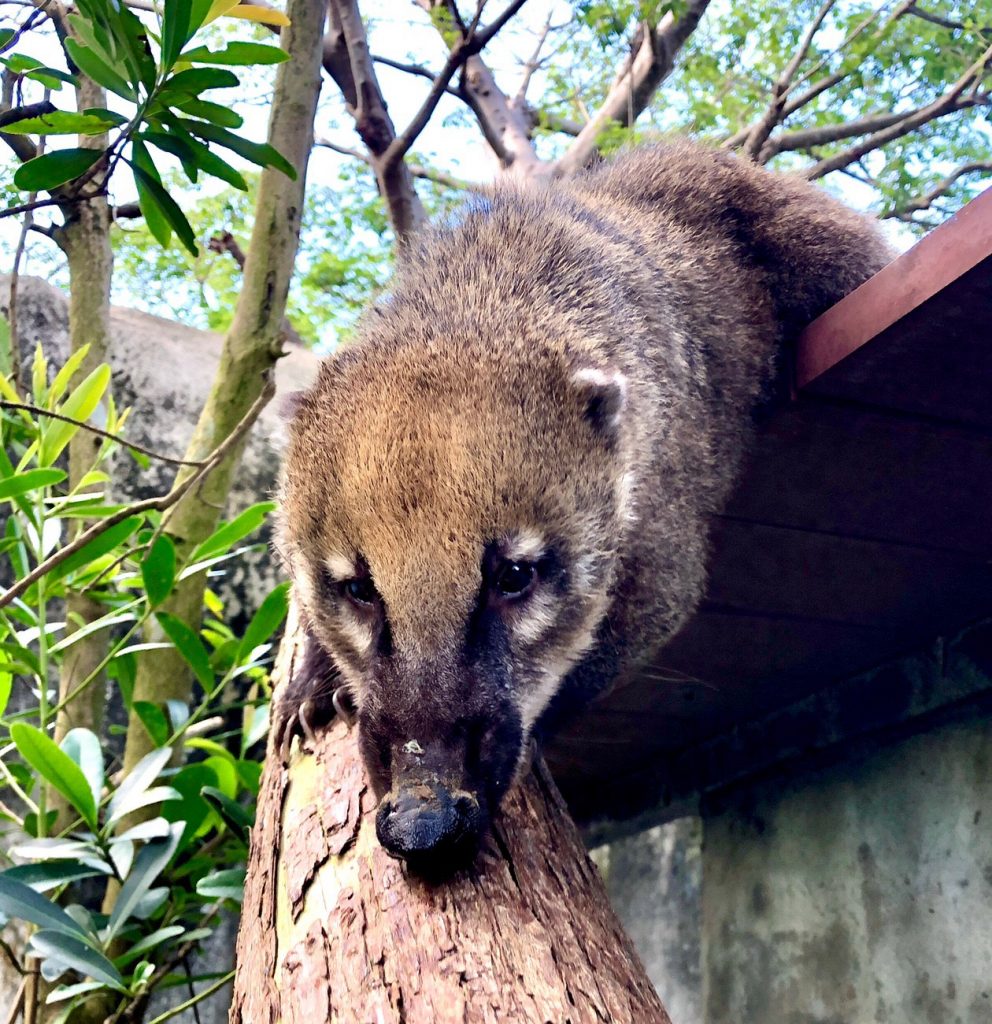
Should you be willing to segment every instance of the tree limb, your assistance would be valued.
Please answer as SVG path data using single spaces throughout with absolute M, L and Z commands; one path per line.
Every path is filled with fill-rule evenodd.
M 557 163 L 554 169 L 556 176 L 567 176 L 585 167 L 595 157 L 599 136 L 610 124 L 631 125 L 644 110 L 662 82 L 672 71 L 676 56 L 697 26 L 710 0 L 689 0 L 684 10 L 677 19 L 669 10 L 656 27 L 644 22 L 635 38 L 633 51 L 616 77 L 604 102 Z
M 5 607 L 27 590 L 34 583 L 106 530 L 132 516 L 151 511 L 164 511 L 174 505 L 217 466 L 251 427 L 260 411 L 275 394 L 275 386 L 270 373 L 261 393 L 235 428 L 198 467 L 195 472 L 185 477 L 166 494 L 127 505 L 108 517 L 99 520 L 76 536 L 74 540 L 52 554 L 0 595 L 0 608 Z
M 872 134 L 856 145 L 835 155 L 819 161 L 806 171 L 807 178 L 814 180 L 846 166 L 872 151 L 912 131 L 928 122 L 952 112 L 959 98 L 969 86 L 980 81 L 992 56 L 992 45 L 982 55 L 941 97 L 929 104 L 912 112 L 901 120 L 887 128 Z
M 189 461 L 165 455 L 133 442 L 128 441 L 117 434 L 104 430 L 84 421 L 28 403 L 17 403 L 6 400 L 0 400 L 0 408 L 12 411 L 23 411 L 68 423 L 95 435 L 111 440 L 122 446 L 157 460 L 171 464 L 198 467 L 204 465 L 204 461 Z
M 414 177 L 431 181 L 453 189 L 482 193 L 488 191 L 488 186 L 484 184 L 460 179 L 443 171 L 417 164 L 408 163 L 408 169 Z M 325 137 L 317 137 L 314 144 L 357 160 L 372 168 L 372 159 L 367 153 L 357 149 L 336 143 L 332 140 Z
M 328 7 L 330 29 L 324 40 L 323 66 L 339 87 L 357 130 L 370 155 L 380 192 L 386 202 L 392 226 L 401 240 L 415 230 L 423 221 L 424 213 L 411 176 L 402 159 L 393 160 L 388 166 L 382 166 L 382 158 L 396 138 L 396 130 L 390 117 L 376 77 L 357 0 L 330 0 Z
M 947 194 L 957 181 L 963 177 L 975 173 L 992 172 L 992 160 L 966 162 L 953 171 L 923 195 L 911 200 L 903 205 L 881 214 L 881 219 L 889 219 L 912 220 L 912 214 L 924 211 L 930 208 L 936 200 Z
M 759 162 L 765 163 L 781 152 L 805 150 L 842 140 L 880 131 L 901 122 L 915 111 L 900 112 L 871 114 L 851 121 L 782 133 L 767 141 L 759 155 Z M 989 105 L 989 100 L 966 97 L 956 101 L 950 108 L 934 116 L 939 118 L 973 106 Z
M 742 147 L 744 153 L 749 159 L 756 161 L 775 127 L 782 123 L 785 115 L 786 96 L 799 68 L 808 55 L 814 37 L 837 0 L 825 0 L 805 32 L 795 53 L 774 84 L 771 101 L 762 117 L 753 127 Z

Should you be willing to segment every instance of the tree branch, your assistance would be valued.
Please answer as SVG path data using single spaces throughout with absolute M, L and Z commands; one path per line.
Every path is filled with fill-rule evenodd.
M 925 211 L 931 207 L 935 201 L 947 194 L 957 181 L 963 177 L 975 173 L 992 172 L 992 160 L 967 162 L 961 165 L 944 178 L 935 186 L 923 195 L 880 215 L 882 219 L 896 218 L 902 220 L 911 220 L 914 213 Z
M 56 551 L 0 595 L 0 608 L 5 607 L 55 567 L 112 527 L 132 516 L 151 511 L 164 511 L 174 505 L 213 470 L 251 427 L 260 411 L 275 394 L 275 386 L 270 373 L 261 393 L 235 428 L 208 456 L 195 471 L 165 494 L 133 503 L 122 508 L 112 515 L 98 521 L 77 535 L 73 541 Z
M 424 211 L 416 192 L 412 178 L 402 159 L 393 160 L 385 166 L 382 159 L 396 138 L 396 132 L 377 80 L 357 0 L 330 0 L 328 7 L 330 30 L 325 37 L 323 65 L 339 87 L 358 133 L 369 152 L 380 192 L 386 202 L 391 222 L 400 241 L 416 229 L 424 220 Z
M 490 189 L 486 184 L 460 179 L 443 171 L 417 164 L 408 163 L 408 169 L 414 177 L 434 182 L 453 189 L 482 193 L 486 192 Z M 314 144 L 357 160 L 371 167 L 373 166 L 372 159 L 367 153 L 357 149 L 336 143 L 332 140 L 325 137 L 317 137 Z
M 916 111 L 902 111 L 900 112 L 871 114 L 851 121 L 782 133 L 771 139 L 765 144 L 759 155 L 759 162 L 765 163 L 781 152 L 807 150 L 834 142 L 883 130 L 904 120 Z M 988 99 L 966 97 L 957 101 L 947 110 L 935 116 L 940 117 L 975 106 L 991 105 Z
M 136 443 L 130 442 L 118 435 L 104 430 L 84 421 L 28 403 L 17 403 L 6 400 L 0 400 L 0 408 L 15 411 L 23 411 L 68 423 L 95 435 L 105 438 L 132 450 L 160 461 L 175 465 L 198 467 L 204 465 L 204 461 L 188 461 L 159 453 Z
M 914 130 L 924 124 L 953 111 L 959 98 L 970 85 L 979 83 L 992 56 L 992 45 L 982 55 L 941 97 L 924 107 L 915 110 L 898 122 L 883 130 L 873 133 L 857 145 L 825 159 L 819 161 L 806 171 L 807 178 L 814 180 L 846 166 L 872 151 Z
M 800 66 L 807 57 L 815 35 L 834 6 L 837 0 L 825 0 L 805 32 L 795 53 L 776 81 L 773 87 L 771 100 L 763 116 L 752 129 L 742 147 L 744 153 L 751 161 L 756 161 L 775 127 L 782 123 L 785 116 L 786 95 Z
M 566 176 L 584 168 L 595 157 L 599 136 L 611 124 L 630 125 L 642 113 L 663 81 L 672 71 L 676 56 L 697 26 L 710 0 L 688 0 L 685 9 L 677 19 L 669 10 L 656 27 L 643 22 L 635 38 L 633 51 L 617 75 L 604 102 L 554 167 L 555 175 Z

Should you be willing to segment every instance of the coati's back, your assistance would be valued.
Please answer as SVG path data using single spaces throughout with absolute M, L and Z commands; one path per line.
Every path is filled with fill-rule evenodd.
M 476 841 L 525 758 L 528 742 L 564 709 L 635 669 L 680 627 L 703 595 L 708 520 L 733 482 L 755 404 L 770 381 L 775 354 L 799 327 L 885 264 L 889 255 L 874 226 L 804 182 L 775 176 L 725 154 L 681 142 L 632 153 L 570 182 L 535 191 L 505 186 L 450 227 L 428 232 L 404 256 L 389 298 L 366 315 L 357 340 L 324 364 L 317 384 L 301 399 L 284 476 L 282 545 L 313 639 L 357 709 L 365 763 L 380 795 L 379 834 L 386 846 L 413 861 L 461 856 Z M 288 710 L 315 696 L 304 677 L 286 697 Z

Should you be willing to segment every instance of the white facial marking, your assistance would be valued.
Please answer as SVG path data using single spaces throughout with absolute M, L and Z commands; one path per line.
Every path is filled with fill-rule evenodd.
M 373 630 L 370 624 L 356 620 L 350 616 L 343 616 L 338 624 L 339 630 L 352 645 L 359 654 L 366 654 L 371 648 L 375 639 Z
M 635 522 L 638 518 L 634 499 L 634 492 L 636 477 L 632 470 L 627 470 L 621 476 L 618 488 L 618 510 L 621 517 L 629 522 Z
M 339 553 L 332 553 L 325 558 L 325 565 L 328 571 L 336 581 L 342 581 L 354 578 L 357 572 L 357 567 L 352 559 Z
M 628 386 L 627 377 L 623 373 L 604 371 L 590 367 L 586 367 L 575 372 L 572 379 L 579 384 L 588 384 L 600 389 L 615 389 L 617 401 L 611 403 L 613 407 L 612 412 L 606 424 L 611 428 L 618 425 L 627 403 Z
M 526 644 L 532 643 L 538 640 L 553 624 L 555 620 L 554 610 L 555 602 L 549 595 L 535 594 L 514 614 L 513 623 L 513 635 Z
M 524 528 L 511 535 L 508 539 L 505 550 L 505 557 L 511 561 L 536 561 L 545 553 L 547 543 L 545 538 L 538 530 L 531 528 Z

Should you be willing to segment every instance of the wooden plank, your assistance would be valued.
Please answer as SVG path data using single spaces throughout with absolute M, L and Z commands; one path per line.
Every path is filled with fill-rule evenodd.
M 796 360 L 796 383 L 802 389 L 820 375 L 931 298 L 992 254 L 992 189 L 988 189 L 961 209 L 954 217 L 931 232 L 911 249 L 824 313 L 806 329 L 799 341 Z
M 989 399 L 992 386 L 992 257 L 988 258 L 888 329 L 812 381 L 806 389 L 812 393 L 933 418 L 992 430 L 992 403 Z
M 951 552 L 969 553 L 982 558 L 992 557 L 992 531 L 988 526 L 988 511 L 992 506 L 992 435 L 985 432 L 836 405 L 812 396 L 803 396 L 764 425 L 756 441 L 742 483 L 726 509 L 736 519 Z

